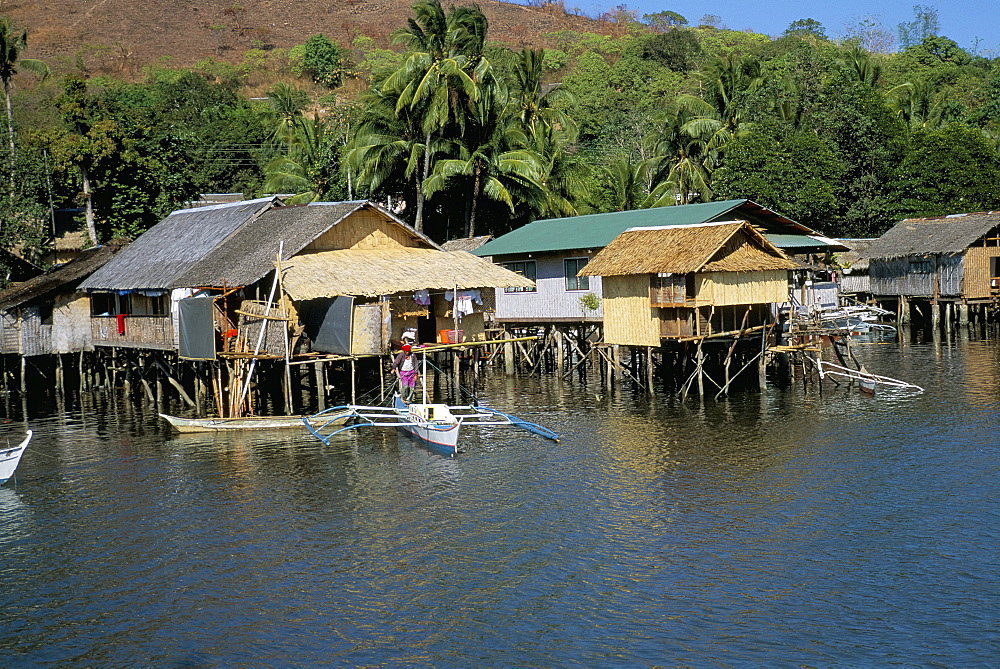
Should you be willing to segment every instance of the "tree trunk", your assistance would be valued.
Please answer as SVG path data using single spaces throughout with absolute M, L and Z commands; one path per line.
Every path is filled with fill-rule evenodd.
M 476 220 L 477 204 L 479 197 L 481 178 L 481 170 L 478 168 L 475 169 L 474 186 L 471 205 L 471 213 L 466 237 L 471 237 L 475 235 L 475 226 Z
M 417 184 L 417 209 L 415 221 L 415 228 L 418 232 L 422 232 L 423 224 L 424 195 L 423 190 L 423 182 L 428 178 L 430 169 L 430 151 L 431 133 L 428 132 L 425 137 L 424 162 L 421 178 Z
M 85 216 L 88 233 L 94 246 L 99 244 L 97 237 L 95 221 L 92 204 L 92 195 L 89 177 L 89 173 L 85 164 L 81 163 L 80 167 L 82 178 L 82 182 L 86 203 Z
M 6 106 L 8 125 L 10 149 L 10 166 L 11 170 L 10 177 L 10 196 L 13 201 L 15 190 L 15 145 L 14 126 L 12 108 L 12 101 L 8 82 L 4 81 L 3 85 L 6 101 Z

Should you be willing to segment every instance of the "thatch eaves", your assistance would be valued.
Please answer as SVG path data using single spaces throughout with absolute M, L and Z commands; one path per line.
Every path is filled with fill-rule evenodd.
M 993 211 L 977 213 L 959 214 L 935 218 L 907 219 L 900 222 L 872 243 L 861 256 L 870 259 L 887 259 L 916 255 L 921 256 L 935 254 L 958 254 L 963 252 L 979 239 L 995 227 L 1000 226 L 1000 212 Z
M 485 235 L 449 240 L 440 246 L 447 251 L 461 251 L 472 252 L 493 239 L 493 235 Z
M 433 290 L 515 287 L 533 288 L 535 282 L 463 251 L 450 252 L 431 249 L 400 248 L 372 250 L 339 250 L 300 254 L 282 265 L 282 284 L 285 291 L 296 301 L 349 295 L 371 297 L 428 289 Z
M 745 221 L 656 228 L 639 228 L 625 231 L 602 250 L 581 270 L 580 275 L 601 276 L 666 273 L 683 274 L 702 271 L 737 271 L 788 270 L 797 268 L 796 264 Z
M 0 292 L 0 310 L 6 310 L 48 297 L 60 290 L 72 291 L 81 279 L 91 274 L 106 264 L 117 253 L 129 243 L 124 240 L 113 240 L 105 245 L 89 248 L 70 261 L 26 281 L 12 285 Z

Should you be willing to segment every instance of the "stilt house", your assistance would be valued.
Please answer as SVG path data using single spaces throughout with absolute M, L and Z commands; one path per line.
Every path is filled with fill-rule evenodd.
M 790 255 L 805 256 L 846 249 L 835 241 L 749 200 L 722 201 L 535 221 L 481 246 L 474 253 L 481 257 L 492 257 L 494 262 L 533 280 L 536 287 L 507 289 L 497 292 L 497 322 L 513 325 L 523 324 L 600 323 L 604 317 L 603 304 L 603 278 L 598 274 L 579 272 L 595 255 L 625 230 L 633 228 L 679 226 L 726 221 L 746 221 L 756 227 L 771 244 Z
M 624 231 L 602 250 L 580 272 L 581 276 L 602 277 L 604 292 L 604 335 L 606 343 L 634 346 L 660 346 L 661 340 L 717 336 L 763 325 L 771 319 L 771 304 L 787 301 L 788 272 L 798 266 L 746 221 L 694 225 L 640 228 Z
M 0 339 L 0 353 L 27 356 L 73 353 L 92 350 L 90 331 L 90 297 L 88 293 L 77 288 L 82 280 L 108 262 L 126 244 L 123 240 L 84 250 L 72 260 L 24 282 L 14 284 L 0 292 L 0 325 L 2 332 Z
M 1000 297 L 1000 212 L 984 212 L 953 215 L 942 217 L 903 220 L 872 243 L 863 255 L 868 258 L 871 292 L 878 301 L 898 301 L 902 307 L 910 298 L 932 302 L 957 302 L 966 304 L 988 302 Z
M 435 341 L 441 331 L 462 330 L 466 339 L 483 338 L 482 295 L 497 286 L 530 287 L 531 281 L 464 252 L 447 252 L 381 207 L 366 201 L 284 206 L 277 199 L 269 198 L 176 211 L 148 231 L 82 284 L 92 294 L 91 334 L 94 345 L 179 351 L 181 358 L 213 359 L 218 355 L 280 357 L 312 351 L 346 356 L 385 353 L 391 340 L 412 329 L 420 341 Z

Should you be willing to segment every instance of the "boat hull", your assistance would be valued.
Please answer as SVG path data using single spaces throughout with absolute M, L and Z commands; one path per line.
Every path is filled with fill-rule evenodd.
M 457 454 L 460 423 L 456 422 L 443 424 L 425 421 L 411 414 L 409 406 L 397 396 L 394 399 L 394 407 L 399 415 L 407 420 L 406 424 L 401 426 L 405 431 L 423 442 L 432 449 L 450 456 Z
M 298 416 L 258 416 L 238 418 L 183 418 L 160 413 L 160 416 L 169 423 L 174 430 L 181 433 L 197 433 L 239 430 L 271 430 L 278 429 L 303 428 L 303 418 L 310 420 L 314 426 L 343 424 L 349 417 L 346 413 L 342 416 L 326 416 L 321 418 Z
M 12 477 L 27 446 L 30 441 L 32 435 L 32 431 L 28 430 L 27 435 L 21 443 L 17 447 L 0 449 L 0 485 L 3 484 Z

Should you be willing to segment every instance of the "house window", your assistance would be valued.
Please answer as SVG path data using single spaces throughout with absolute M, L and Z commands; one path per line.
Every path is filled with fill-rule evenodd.
M 113 293 L 92 293 L 90 297 L 91 311 L 91 316 L 115 316 L 121 314 L 127 315 L 132 313 L 131 304 L 131 300 L 129 295 L 120 295 Z
M 536 265 L 535 261 L 519 261 L 515 262 L 502 263 L 503 267 L 533 281 L 536 281 Z M 536 287 L 509 287 L 504 289 L 504 293 L 520 293 L 525 292 L 532 293 L 537 292 Z
M 920 260 L 909 260 L 909 269 L 910 273 L 930 274 L 934 272 L 933 262 L 928 259 L 924 259 Z
M 585 257 L 581 258 L 568 258 L 564 260 L 564 268 L 566 283 L 566 290 L 570 291 L 579 290 L 589 290 L 589 276 L 577 276 L 577 274 L 587 263 L 589 259 Z
M 41 325 L 53 325 L 53 307 L 52 303 L 41 303 L 38 307 L 38 311 Z
M 1000 278 L 1000 257 L 990 257 L 990 278 Z

